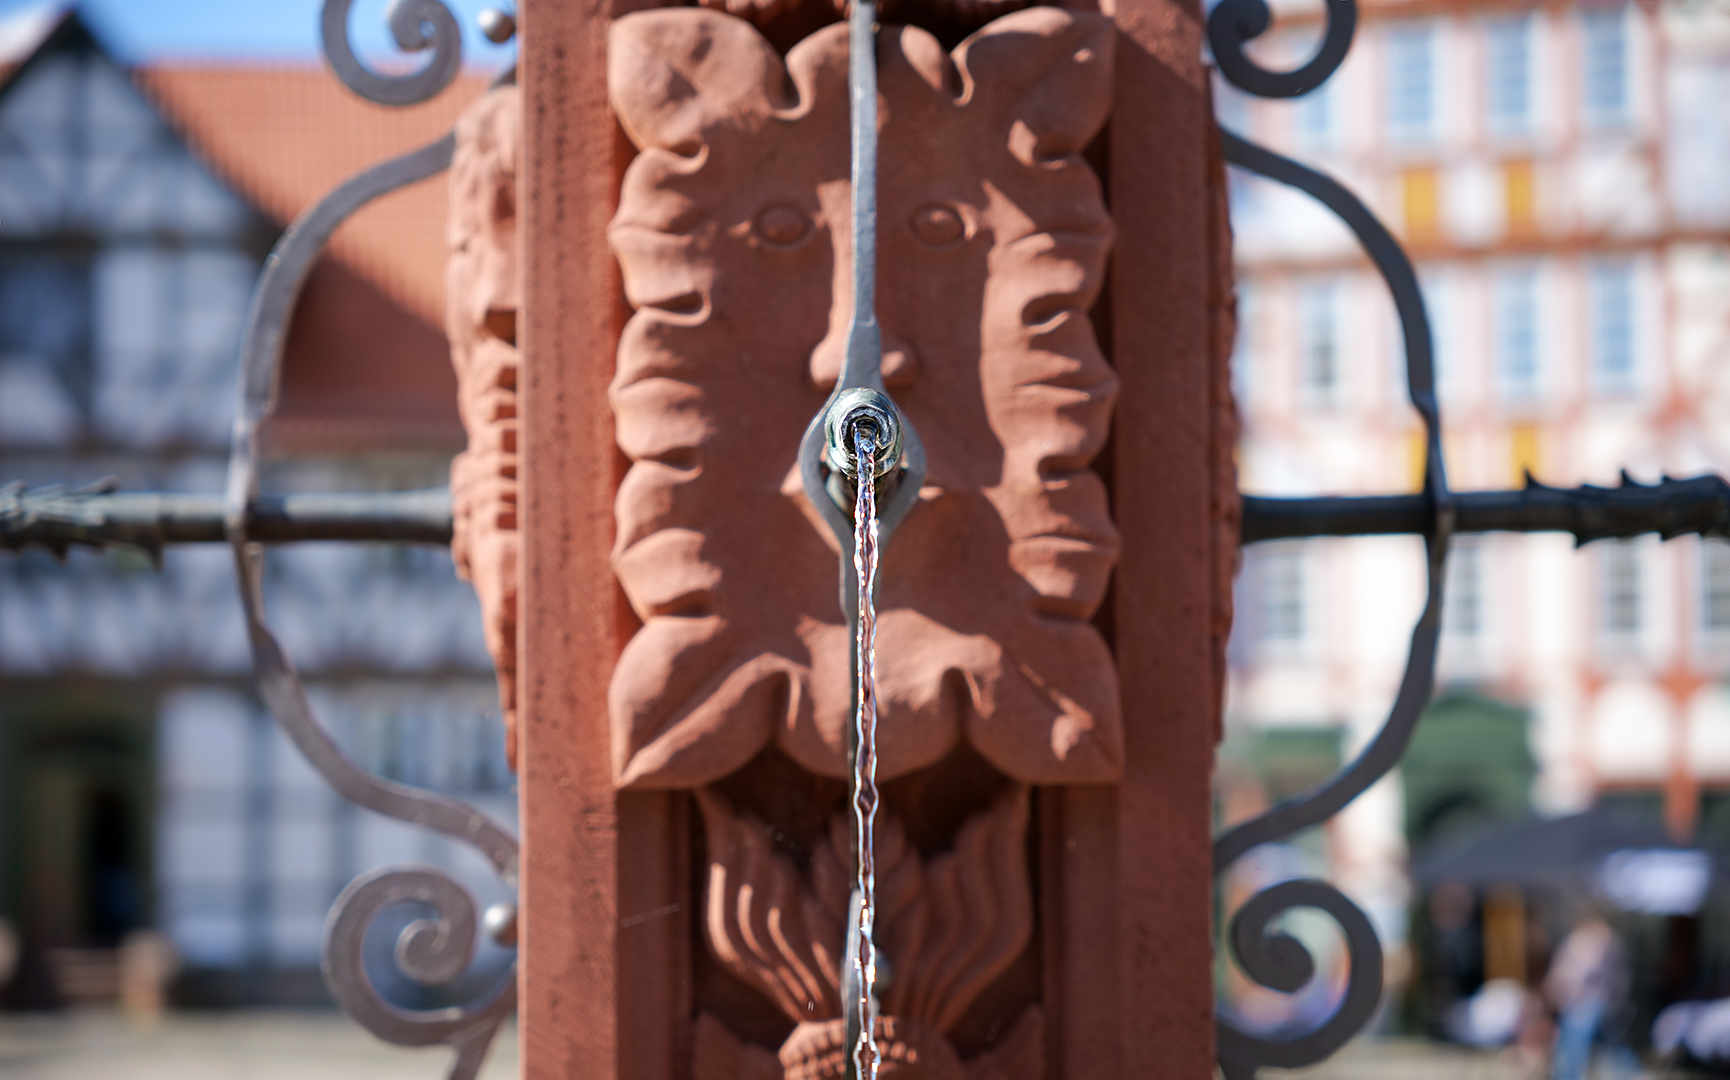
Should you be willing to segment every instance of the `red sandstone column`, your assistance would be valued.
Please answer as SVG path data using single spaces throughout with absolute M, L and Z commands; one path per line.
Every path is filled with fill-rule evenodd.
M 1125 0 L 1114 13 L 1119 24 L 1118 87 L 1110 129 L 1110 201 L 1119 232 L 1112 272 L 1112 358 L 1123 384 L 1115 422 L 1114 490 L 1117 522 L 1126 540 L 1117 570 L 1116 651 L 1124 700 L 1126 766 L 1117 805 L 1117 913 L 1123 1072 L 1163 1078 L 1203 1078 L 1213 1070 L 1211 950 L 1211 776 L 1217 717 L 1213 647 L 1213 415 L 1208 293 L 1211 278 L 1207 154 L 1211 115 L 1201 51 L 1202 23 L 1199 6 L 1179 0 Z
M 1210 783 L 1218 720 L 1219 644 L 1228 615 L 1235 506 L 1229 454 L 1232 426 L 1221 374 L 1229 346 L 1228 273 L 1198 7 L 1180 0 L 1118 0 L 1117 98 L 1107 137 L 1105 174 L 1119 236 L 1099 331 L 1122 383 L 1107 471 L 1124 543 L 1108 626 L 1122 678 L 1126 766 L 1122 784 L 1041 791 L 1043 962 L 1050 1078 L 1113 1080 L 1130 1074 L 1201 1079 L 1212 1074 Z M 521 1033 L 525 1077 L 673 1078 L 690 1058 L 688 797 L 674 793 L 616 794 L 609 763 L 607 689 L 617 652 L 636 626 L 609 567 L 615 489 L 622 470 L 606 395 L 624 311 L 605 233 L 629 150 L 606 103 L 606 7 L 526 0 L 522 6 L 524 312 L 522 320 L 522 565 L 519 690 L 524 849 Z
M 524 284 L 521 439 L 522 571 L 519 654 L 520 772 L 523 832 L 521 1030 L 524 1077 L 539 1080 L 671 1077 L 687 1009 L 679 1007 L 689 922 L 680 902 L 687 891 L 681 801 L 666 793 L 620 795 L 614 791 L 608 746 L 607 689 L 617 651 L 634 627 L 610 568 L 613 493 L 621 470 L 606 396 L 623 312 L 616 268 L 604 238 L 629 145 L 617 136 L 605 88 L 608 7 L 529 0 L 521 5 L 524 154 L 522 177 Z
M 1046 943 L 1047 990 L 1055 1023 L 1050 1046 L 1053 1076 L 1202 1078 L 1214 1070 L 1211 897 L 1211 783 L 1237 515 L 1230 447 L 1236 432 L 1225 369 L 1230 347 L 1230 251 L 1206 73 L 1200 55 L 1203 26 L 1199 6 L 1182 0 L 1120 0 L 1103 8 L 1118 20 L 1117 89 L 1106 142 L 1108 199 L 1118 232 L 1109 289 L 1095 320 L 1121 382 L 1109 463 L 1115 518 L 1125 540 L 1114 580 L 1112 631 L 1123 696 L 1125 771 L 1120 786 L 1054 791 L 1044 818 L 1046 864 L 1058 869 L 1042 886 L 1052 920 Z

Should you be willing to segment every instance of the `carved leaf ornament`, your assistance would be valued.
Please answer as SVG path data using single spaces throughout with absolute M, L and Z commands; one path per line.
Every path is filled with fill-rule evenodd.
M 642 625 L 620 656 L 610 694 L 615 776 L 620 787 L 695 788 L 733 772 L 771 744 L 817 775 L 844 775 L 850 639 L 836 600 L 836 546 L 802 494 L 795 457 L 802 433 L 837 379 L 849 309 L 847 28 L 820 29 L 781 58 L 749 22 L 717 12 L 683 7 L 630 14 L 612 23 L 609 78 L 615 112 L 640 153 L 627 170 L 610 237 L 634 314 L 623 332 L 611 395 L 619 444 L 632 463 L 617 493 L 614 568 Z M 1098 293 L 1113 232 L 1096 176 L 1080 155 L 1109 110 L 1113 29 L 1107 17 L 1035 7 L 998 18 L 948 53 L 923 29 L 885 26 L 879 36 L 881 114 L 879 318 L 884 329 L 884 380 L 927 444 L 930 477 L 881 565 L 877 651 L 881 706 L 879 775 L 886 779 L 935 763 L 965 739 L 1001 772 L 1025 784 L 1111 782 L 1122 768 L 1118 686 L 1108 647 L 1091 624 L 1119 549 L 1102 480 L 1087 467 L 1106 439 L 1117 380 L 1098 348 L 1087 313 Z M 827 1002 L 802 976 L 765 992 Z
M 1033 932 L 1033 913 L 1026 858 L 1028 790 L 1017 785 L 961 826 L 950 851 L 923 859 L 894 817 L 885 817 L 878 838 L 880 999 L 886 1075 L 931 1077 L 1036 1076 L 1042 1075 L 1042 1013 L 1028 1009 L 991 1051 L 963 1063 L 944 1037 L 985 990 L 1026 949 Z M 738 1043 L 718 1020 L 705 1014 L 698 1019 L 696 1080 L 733 1080 L 757 1073 L 778 1078 L 842 1076 L 846 1057 L 839 984 L 851 879 L 851 819 L 834 817 L 827 840 L 817 846 L 804 873 L 775 845 L 771 828 L 709 788 L 698 791 L 710 864 L 701 924 L 710 950 L 731 973 L 768 996 L 789 1019 L 801 1022 L 776 1055 Z
M 459 575 L 473 583 L 481 605 L 487 646 L 497 671 L 508 759 L 516 767 L 516 632 L 518 601 L 517 452 L 517 376 L 519 364 L 515 327 L 521 296 L 515 191 L 521 140 L 521 98 L 516 86 L 503 86 L 489 92 L 459 119 L 450 173 L 451 209 L 447 230 L 446 329 L 459 382 L 459 410 L 469 444 L 452 462 L 453 558 Z

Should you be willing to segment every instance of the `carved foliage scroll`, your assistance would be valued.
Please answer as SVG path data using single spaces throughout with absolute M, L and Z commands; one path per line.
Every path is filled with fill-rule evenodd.
M 517 376 L 516 317 L 520 302 L 516 216 L 516 182 L 522 107 L 516 86 L 491 90 L 459 119 L 451 171 L 451 203 L 447 241 L 452 254 L 447 269 L 447 333 L 459 382 L 459 411 L 468 436 L 468 447 L 452 461 L 451 480 L 454 520 L 453 554 L 459 574 L 473 583 L 481 603 L 487 644 L 496 665 L 509 760 L 516 765 L 516 633 L 518 574 L 517 499 Z
M 731 773 L 771 743 L 820 776 L 844 772 L 849 640 L 836 601 L 836 550 L 802 495 L 794 459 L 802 431 L 836 379 L 848 315 L 848 139 L 845 28 L 826 27 L 780 57 L 748 22 L 705 10 L 672 9 L 632 14 L 613 23 L 609 75 L 615 112 L 640 153 L 627 172 L 611 236 L 631 305 L 611 394 L 620 446 L 633 462 L 617 494 L 615 570 L 643 624 L 618 661 L 610 699 L 616 779 L 621 786 L 695 787 Z M 930 478 L 882 564 L 879 625 L 880 775 L 888 778 L 937 762 L 965 739 L 1000 771 L 1026 784 L 1112 781 L 1122 765 L 1118 688 L 1108 648 L 1088 621 L 1100 603 L 1119 545 L 1101 480 L 1087 467 L 1105 440 L 1117 381 L 1097 347 L 1087 313 L 1098 292 L 1113 232 L 1096 177 L 1079 154 L 1103 122 L 1109 102 L 1113 26 L 1102 17 L 1036 7 L 997 19 L 948 54 L 922 29 L 885 27 L 879 39 L 882 136 L 879 314 L 885 333 L 884 377 L 926 443 Z
M 1043 1073 L 1040 1013 L 1032 1008 L 988 1052 L 964 1064 L 944 1036 L 1028 944 L 1032 934 L 1033 916 L 1026 858 L 1028 789 L 1017 786 L 960 827 L 950 851 L 923 859 L 893 816 L 883 820 L 878 844 L 881 1041 L 893 1074 L 924 1077 L 1011 1076 L 1031 1080 Z M 775 1056 L 737 1042 L 714 1017 L 699 1018 L 696 1080 L 734 1080 L 760 1071 L 778 1078 L 842 1076 L 844 1046 L 838 982 L 851 882 L 850 820 L 839 815 L 803 870 L 775 844 L 774 829 L 707 788 L 698 793 L 711 865 L 702 924 L 707 947 L 732 973 L 770 998 L 797 1027 Z

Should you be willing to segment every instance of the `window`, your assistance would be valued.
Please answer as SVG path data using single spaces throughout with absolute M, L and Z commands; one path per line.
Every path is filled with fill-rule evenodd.
M 1227 170 L 1227 189 L 1230 212 L 1233 222 L 1244 222 L 1251 221 L 1264 210 L 1263 190 L 1266 182 L 1239 169 L 1234 168 Z M 1243 225 L 1234 225 L 1234 228 L 1243 228 Z
M 1528 133 L 1533 115 L 1532 44 L 1533 17 L 1525 16 L 1493 20 L 1486 25 L 1486 123 L 1491 133 L 1502 136 L 1516 136 Z
M 432 701 L 356 697 L 337 701 L 334 713 L 348 720 L 352 732 L 351 753 L 371 771 L 388 779 L 445 792 L 495 792 L 509 786 L 496 714 L 482 707 L 469 710 L 449 707 Z M 463 706 L 474 704 L 462 690 Z
M 87 264 L 50 252 L 14 252 L 0 260 L 0 443 L 63 444 L 81 432 L 89 391 L 91 300 L 90 276 Z
M 1254 374 L 1253 340 L 1257 332 L 1257 321 L 1260 311 L 1258 287 L 1240 279 L 1237 289 L 1236 312 L 1236 327 L 1230 364 L 1233 394 L 1240 407 L 1247 406 L 1251 399 L 1251 387 Z
M 1730 63 L 1719 61 L 1709 66 L 1690 64 L 1665 76 L 1670 82 L 1665 101 L 1667 135 L 1663 140 L 1663 172 L 1672 215 L 1681 226 L 1706 229 L 1721 229 L 1730 223 L 1730 124 L 1723 123 L 1724 103 L 1730 101 Z
M 1628 104 L 1628 84 L 1627 41 L 1625 9 L 1620 6 L 1585 10 L 1581 14 L 1582 54 L 1581 58 L 1583 109 L 1586 124 L 1591 127 L 1611 127 L 1625 121 Z
M 1313 149 L 1326 149 L 1332 145 L 1335 135 L 1334 81 L 1330 80 L 1296 100 L 1295 121 L 1297 136 L 1304 145 Z
M 245 252 L 229 247 L 201 246 L 181 251 L 163 246 L 116 244 L 103 249 L 92 266 L 96 316 L 92 405 L 105 437 L 125 445 L 151 447 L 175 443 L 211 446 L 226 443 L 233 407 L 234 357 L 240 341 L 257 264 Z
M 1707 540 L 1702 543 L 1702 595 L 1701 600 L 1703 629 L 1711 636 L 1730 635 L 1730 543 L 1722 540 Z
M 1409 24 L 1388 30 L 1386 54 L 1388 95 L 1387 116 L 1390 139 L 1396 143 L 1417 144 L 1430 141 L 1434 135 L 1436 105 L 1434 93 L 1434 28 L 1427 24 Z
M 1462 644 L 1476 643 L 1481 637 L 1485 628 L 1482 547 L 1469 539 L 1457 542 L 1450 556 L 1444 611 L 1443 629 L 1448 637 Z
M 1591 267 L 1589 273 L 1589 298 L 1590 342 L 1593 383 L 1599 391 L 1612 394 L 1629 392 L 1634 388 L 1635 376 L 1634 288 L 1632 267 L 1626 263 L 1598 263 Z
M 1528 401 L 1537 395 L 1539 376 L 1537 280 L 1536 272 L 1528 268 L 1503 271 L 1495 282 L 1494 310 L 1495 352 L 1499 385 L 1506 400 Z
M 1238 89 L 1216 73 L 1213 83 L 1213 98 L 1216 120 L 1221 125 L 1240 134 L 1249 134 L 1251 127 L 1251 119 L 1249 107 L 1250 95 Z
M 1261 624 L 1263 640 L 1270 643 L 1294 644 L 1302 641 L 1306 635 L 1307 623 L 1304 553 L 1300 548 L 1288 547 L 1261 552 Z
M 1638 548 L 1627 540 L 1602 543 L 1600 554 L 1600 627 L 1604 637 L 1611 642 L 1624 644 L 1639 634 L 1641 627 L 1641 586 Z
M 1337 286 L 1332 280 L 1307 284 L 1300 288 L 1298 300 L 1299 340 L 1299 375 L 1301 396 L 1310 405 L 1326 407 L 1336 404 L 1341 382 L 1341 370 Z

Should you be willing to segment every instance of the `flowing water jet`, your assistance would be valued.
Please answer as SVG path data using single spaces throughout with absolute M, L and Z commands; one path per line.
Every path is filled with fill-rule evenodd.
M 878 525 L 875 494 L 877 435 L 874 423 L 859 421 L 854 432 L 858 477 L 855 506 L 854 565 L 857 581 L 857 616 L 855 641 L 856 705 L 853 736 L 857 744 L 853 772 L 853 806 L 857 852 L 856 917 L 850 935 L 856 942 L 852 958 L 857 997 L 854 1005 L 861 1025 L 853 1051 L 856 1073 L 862 1080 L 876 1080 L 879 1061 L 874 1039 L 876 964 L 874 939 L 875 901 L 874 823 L 879 799 L 876 783 L 875 588 L 878 553 Z
M 857 387 L 839 392 L 822 418 L 825 452 L 831 470 L 827 492 L 839 507 L 851 504 L 851 578 L 844 578 L 852 623 L 853 714 L 849 737 L 855 879 L 849 910 L 843 992 L 850 1075 L 858 1080 L 875 1080 L 881 1056 L 875 1042 L 879 972 L 875 936 L 877 914 L 874 825 L 880 799 L 876 782 L 878 710 L 875 671 L 876 602 L 877 566 L 885 529 L 879 511 L 879 496 L 893 497 L 907 477 L 901 472 L 905 447 L 905 425 L 893 401 L 876 389 Z

